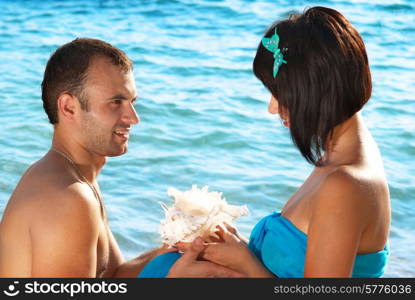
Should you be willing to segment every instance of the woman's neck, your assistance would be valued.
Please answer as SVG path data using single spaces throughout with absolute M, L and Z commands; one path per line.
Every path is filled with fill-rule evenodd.
M 360 113 L 357 113 L 334 128 L 333 133 L 326 146 L 326 151 L 323 157 L 324 164 L 327 165 L 336 166 L 350 164 L 361 162 L 363 155 L 363 147 L 362 145 L 367 138 L 367 129 L 361 118 Z

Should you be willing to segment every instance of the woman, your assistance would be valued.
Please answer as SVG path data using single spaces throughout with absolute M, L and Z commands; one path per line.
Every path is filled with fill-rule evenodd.
M 340 13 L 332 9 L 321 7 L 313 7 L 300 14 L 274 24 L 269 28 L 258 47 L 253 66 L 255 75 L 272 94 L 268 109 L 271 114 L 279 114 L 285 126 L 289 128 L 293 142 L 305 159 L 315 167 L 305 182 L 288 200 L 280 213 L 274 213 L 261 220 L 253 230 L 248 244 L 234 229 L 229 227 L 222 230 L 222 242 L 208 244 L 203 253 L 203 258 L 234 270 L 249 277 L 379 277 L 383 274 L 389 254 L 388 241 L 390 222 L 390 204 L 388 187 L 379 150 L 373 138 L 364 123 L 359 112 L 371 95 L 371 78 L 365 46 L 359 34 Z

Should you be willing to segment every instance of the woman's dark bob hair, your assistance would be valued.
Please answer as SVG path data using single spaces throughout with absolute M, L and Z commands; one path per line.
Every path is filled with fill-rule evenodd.
M 313 7 L 308 9 L 302 14 L 293 14 L 288 19 L 274 23 L 267 31 L 264 37 L 271 37 L 276 30 L 280 38 L 279 46 L 287 63 L 280 66 L 277 76 L 273 78 L 273 68 L 274 60 L 273 53 L 269 51 L 260 43 L 253 63 L 253 70 L 256 76 L 278 101 L 280 113 L 282 108 L 288 111 L 290 123 L 290 133 L 293 141 L 307 161 L 317 166 L 323 165 L 322 155 L 326 147 L 326 143 L 331 136 L 335 127 L 352 116 L 361 109 L 371 96 L 372 84 L 367 55 L 364 44 L 361 37 L 344 16 L 335 10 L 323 7 Z

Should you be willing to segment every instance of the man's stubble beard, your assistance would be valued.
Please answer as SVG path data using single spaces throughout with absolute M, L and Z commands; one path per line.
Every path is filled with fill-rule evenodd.
M 89 112 L 84 112 L 82 118 L 82 130 L 83 136 L 85 140 L 85 147 L 89 152 L 103 156 L 119 156 L 127 152 L 128 148 L 128 141 L 123 144 L 116 143 L 114 138 L 113 133 L 114 128 L 103 128 L 101 123 Z

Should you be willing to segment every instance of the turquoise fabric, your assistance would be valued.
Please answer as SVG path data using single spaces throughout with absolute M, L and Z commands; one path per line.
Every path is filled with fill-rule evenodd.
M 307 242 L 307 235 L 301 231 L 286 218 L 275 212 L 261 220 L 254 228 L 250 236 L 249 247 L 258 258 L 272 273 L 278 277 L 293 278 L 299 278 L 304 277 L 304 271 L 305 257 Z M 383 273 L 389 257 L 389 247 L 387 244 L 384 250 L 377 252 L 356 256 L 352 277 L 362 277 L 367 278 L 376 277 L 380 277 Z M 162 278 L 167 275 L 171 267 L 182 255 L 176 252 L 169 252 L 156 257 L 148 263 L 138 276 L 140 278 Z
M 307 235 L 301 231 L 286 218 L 275 212 L 261 220 L 254 228 L 250 236 L 249 247 L 262 263 L 275 275 L 279 277 L 294 278 L 304 277 L 305 256 L 307 244 Z M 383 273 L 389 257 L 389 247 L 387 244 L 385 249 L 377 252 L 356 256 L 352 277 L 362 277 L 367 278 L 376 277 L 380 277 Z
M 169 252 L 158 256 L 154 258 L 149 262 L 146 265 L 140 273 L 139 272 L 138 278 L 162 278 L 166 277 L 170 269 L 173 265 L 182 255 L 177 252 Z

